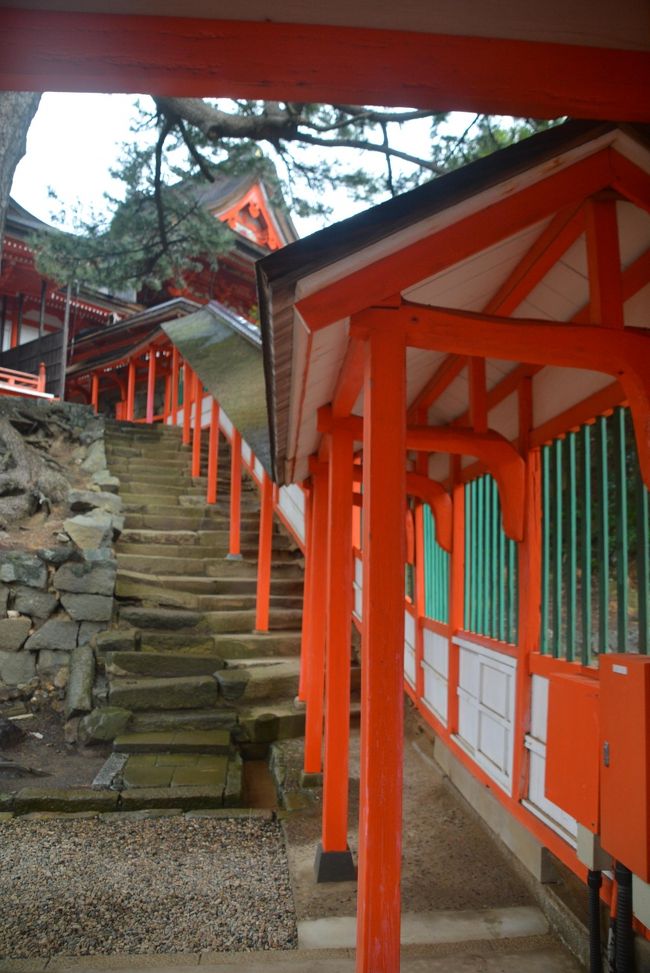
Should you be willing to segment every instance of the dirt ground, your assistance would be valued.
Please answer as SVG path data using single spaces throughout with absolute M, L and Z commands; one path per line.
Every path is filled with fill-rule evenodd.
M 531 895 L 512 869 L 503 853 L 446 782 L 439 768 L 433 762 L 430 744 L 412 708 L 407 704 L 405 717 L 402 906 L 403 912 L 497 908 L 534 904 Z M 355 915 L 357 883 L 314 884 L 313 878 L 314 855 L 320 836 L 320 804 L 319 800 L 311 813 L 292 816 L 285 821 L 289 859 L 298 920 L 327 916 Z M 354 730 L 351 740 L 349 830 L 350 846 L 356 861 L 358 836 L 359 734 Z
M 28 714 L 13 720 L 23 732 L 23 738 L 15 746 L 0 748 L 0 762 L 14 763 L 24 769 L 15 772 L 0 765 L 0 791 L 14 791 L 24 787 L 69 787 L 89 785 L 104 762 L 110 750 L 110 746 L 86 748 L 73 746 L 65 742 L 62 716 L 46 708 L 33 714 Z

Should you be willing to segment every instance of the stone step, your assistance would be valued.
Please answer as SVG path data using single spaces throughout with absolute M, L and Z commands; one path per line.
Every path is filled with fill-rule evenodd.
M 159 570 L 167 575 L 176 574 L 198 576 L 204 574 L 212 578 L 218 583 L 232 578 L 253 583 L 257 575 L 257 563 L 255 558 L 240 561 L 210 556 L 212 552 L 199 545 L 124 544 L 120 542 L 117 547 L 117 564 L 125 569 L 146 572 L 151 564 L 150 558 L 155 558 Z M 272 581 L 282 579 L 300 581 L 304 579 L 303 561 L 293 558 L 280 561 L 274 559 L 271 566 Z
M 297 656 L 300 652 L 301 634 L 297 631 L 275 631 L 267 633 L 216 634 L 190 630 L 166 630 L 130 628 L 100 633 L 96 639 L 96 649 L 100 658 L 110 653 L 143 654 L 149 653 L 158 654 L 170 653 L 175 655 L 206 656 L 210 659 L 210 672 L 215 671 L 220 659 L 259 658 L 269 656 Z
M 123 652 L 186 653 L 190 655 L 207 655 L 217 659 L 220 655 L 217 645 L 217 637 L 211 633 L 193 629 L 165 629 L 129 627 L 114 629 L 96 635 L 96 650 L 99 657 L 110 652 Z
M 277 740 L 295 738 L 305 736 L 305 709 L 296 709 L 291 700 L 283 702 L 263 702 L 240 709 L 238 723 L 233 735 L 245 756 L 246 744 L 259 745 L 267 745 Z
M 141 651 L 119 651 L 115 652 L 107 652 L 104 657 L 105 672 L 112 677 L 146 677 L 169 678 L 189 676 L 211 676 L 219 668 L 225 667 L 223 661 L 215 656 L 168 652 L 161 653 Z
M 109 702 L 111 706 L 117 706 L 133 711 L 181 709 L 199 709 L 216 705 L 219 697 L 219 686 L 212 676 L 189 676 L 187 677 L 165 678 L 147 677 L 137 678 L 109 678 Z
M 134 628 L 151 629 L 166 631 L 174 631 L 192 629 L 209 630 L 201 613 L 183 609 L 121 605 L 119 609 L 120 623 L 126 623 Z
M 151 732 L 177 730 L 204 730 L 224 728 L 232 731 L 238 724 L 238 712 L 236 708 L 225 705 L 219 708 L 176 710 L 155 710 L 135 712 L 129 725 L 129 732 Z
M 136 501 L 125 501 L 125 510 L 126 514 L 145 513 L 159 517 L 165 517 L 188 516 L 195 520 L 194 527 L 199 526 L 204 522 L 214 529 L 229 530 L 229 518 L 225 512 L 204 504 L 187 503 L 187 497 L 180 496 L 177 503 L 155 504 L 141 497 Z M 241 517 L 241 529 L 245 531 L 257 531 L 259 524 L 259 513 L 251 512 Z M 124 495 L 120 497 L 124 502 Z
M 181 583 L 175 584 L 173 579 L 164 579 L 120 571 L 116 579 L 115 596 L 119 599 L 135 599 L 154 604 L 189 608 L 204 612 L 222 612 L 254 609 L 256 604 L 256 596 L 252 594 L 198 594 L 193 590 L 187 590 Z M 286 609 L 298 609 L 302 607 L 302 598 L 297 596 L 271 595 L 270 600 L 271 608 Z
M 191 532 L 197 528 L 196 520 L 191 514 L 187 514 L 184 508 L 179 507 L 178 515 L 172 517 L 155 515 L 143 513 L 130 513 L 125 516 L 125 530 L 141 530 L 160 531 L 167 533 L 176 531 Z M 292 549 L 296 545 L 285 535 L 276 533 L 275 538 L 282 538 L 277 546 L 286 549 Z M 259 539 L 250 537 L 250 543 L 257 549 Z M 205 543 L 215 543 L 219 539 L 206 539 Z M 209 527 L 200 532 L 205 533 L 210 531 Z M 227 531 L 220 532 L 229 536 Z
M 130 732 L 122 734 L 113 740 L 113 749 L 122 753 L 172 753 L 181 754 L 204 753 L 229 755 L 231 748 L 231 740 L 229 731 L 225 729 L 211 729 L 207 730 L 178 730 L 143 732 Z
M 139 498 L 145 497 L 151 498 L 151 502 L 156 502 L 154 498 L 176 497 L 180 494 L 197 496 L 204 495 L 206 486 L 195 480 L 185 484 L 176 484 L 156 483 L 152 485 L 151 481 L 120 476 L 120 495 L 127 503 L 131 497 Z
M 243 662 L 237 667 L 229 667 L 215 672 L 215 678 L 219 685 L 222 697 L 227 702 L 234 703 L 240 700 L 252 705 L 256 705 L 263 700 L 294 699 L 298 691 L 299 669 L 299 659 L 290 658 L 281 661 L 269 660 L 261 664 L 256 660 L 252 660 L 248 663 Z
M 150 527 L 146 526 L 130 527 L 126 526 L 120 537 L 120 550 L 122 545 L 137 543 L 171 545 L 198 546 L 205 548 L 214 547 L 229 536 L 228 531 L 212 529 L 203 529 L 179 528 L 171 526 L 167 529 L 163 527 Z
M 205 628 L 213 633 L 234 634 L 253 631 L 255 624 L 255 610 L 246 611 L 210 611 L 202 614 L 202 621 Z M 271 609 L 269 620 L 270 629 L 275 630 L 296 631 L 301 628 L 302 620 L 302 611 L 290 609 Z

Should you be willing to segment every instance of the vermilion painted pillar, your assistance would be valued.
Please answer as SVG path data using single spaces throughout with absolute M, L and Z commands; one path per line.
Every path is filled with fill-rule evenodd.
M 311 597 L 307 610 L 309 614 L 309 635 L 306 647 L 309 660 L 307 669 L 304 771 L 309 774 L 319 774 L 322 768 L 322 754 L 325 632 L 326 572 L 328 532 L 328 480 L 327 465 L 316 462 L 311 466 L 313 495 L 311 556 L 312 562 Z
M 322 841 L 317 851 L 315 871 L 317 881 L 346 881 L 355 879 L 356 871 L 347 842 L 348 808 L 351 636 L 353 600 L 353 566 L 352 545 L 353 435 L 341 424 L 335 421 L 331 429 L 330 440 L 326 625 L 326 695 L 324 777 L 322 831 Z
M 298 698 L 301 702 L 306 702 L 307 696 L 307 676 L 309 664 L 309 654 L 308 649 L 312 588 L 313 559 L 312 554 L 312 540 L 313 520 L 312 516 L 313 494 L 311 484 L 305 488 L 304 524 L 305 528 L 305 547 L 304 552 L 305 560 L 303 596 L 303 603 L 304 607 L 302 621 L 300 667 Z
M 179 354 L 178 349 L 174 346 L 172 350 L 171 377 L 171 403 L 170 407 L 171 415 L 171 422 L 174 427 L 177 423 L 178 415 L 179 381 Z
M 189 445 L 190 441 L 192 406 L 192 391 L 193 385 L 192 372 L 191 368 L 186 361 L 183 367 L 183 421 L 182 444 Z
M 147 389 L 146 412 L 146 423 L 153 423 L 154 411 L 154 400 L 156 377 L 156 352 L 152 346 L 149 350 Z
M 91 405 L 95 413 L 99 412 L 98 411 L 99 382 L 99 377 L 96 373 L 92 373 L 91 378 Z
M 163 424 L 166 425 L 171 411 L 171 377 L 169 371 L 165 377 L 165 387 L 163 413 Z
M 273 484 L 267 473 L 263 472 L 262 479 L 257 578 L 256 607 L 256 620 L 255 627 L 257 631 L 264 632 L 269 631 L 270 596 L 273 514 Z
M 193 393 L 194 407 L 193 428 L 192 451 L 192 462 L 191 473 L 192 477 L 199 477 L 201 470 L 201 433 L 203 390 L 201 381 L 198 375 L 194 372 Z
M 136 362 L 133 358 L 129 360 L 128 367 L 127 395 L 126 408 L 126 413 L 125 420 L 131 422 L 134 420 L 135 394 L 136 376 Z
M 406 418 L 405 349 L 403 334 L 380 323 L 372 325 L 368 336 L 364 376 L 363 529 L 364 572 L 363 595 L 359 860 L 357 924 L 357 973 L 397 973 L 400 963 L 400 885 L 402 809 L 404 603 L 404 575 L 405 553 L 404 513 L 406 500 L 405 451 Z
M 217 499 L 218 481 L 219 425 L 220 408 L 218 402 L 213 398 L 211 404 L 211 412 L 209 432 L 209 445 L 207 478 L 208 478 L 206 499 L 208 504 L 215 504 Z
M 240 542 L 241 491 L 241 435 L 238 430 L 233 427 L 231 443 L 231 472 L 230 495 L 230 528 L 229 559 L 241 559 Z

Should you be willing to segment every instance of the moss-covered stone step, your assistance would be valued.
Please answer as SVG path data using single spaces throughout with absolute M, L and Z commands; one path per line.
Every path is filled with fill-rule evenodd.
M 224 659 L 237 660 L 250 658 L 296 656 L 300 655 L 301 635 L 299 631 L 278 631 L 266 633 L 250 633 L 238 635 L 216 635 L 216 650 Z
M 113 750 L 123 753 L 208 754 L 228 755 L 231 750 L 231 737 L 228 729 L 219 728 L 206 730 L 185 730 L 173 729 L 166 731 L 144 731 L 123 733 L 114 739 Z
M 158 564 L 158 570 L 150 573 L 123 565 L 123 563 L 118 562 L 119 569 L 118 574 L 119 579 L 135 582 L 154 583 L 159 587 L 192 593 L 197 595 L 208 594 L 218 594 L 217 580 L 200 574 L 176 574 L 166 575 L 160 570 L 165 566 Z M 192 561 L 191 566 L 197 573 L 201 568 L 201 561 Z M 151 559 L 151 567 L 154 568 L 154 559 Z
M 228 701 L 240 700 L 253 704 L 263 700 L 270 701 L 286 699 L 292 699 L 297 695 L 299 674 L 299 659 L 291 658 L 280 661 L 270 660 L 262 663 L 256 662 L 247 663 L 242 661 L 238 667 L 226 668 L 215 673 L 215 677 L 220 687 L 223 698 Z
M 177 730 L 202 730 L 223 728 L 232 731 L 237 727 L 238 711 L 233 707 L 226 704 L 222 707 L 206 709 L 187 710 L 147 711 L 134 713 L 129 728 L 129 732 L 149 732 Z
M 116 810 L 118 806 L 118 793 L 111 790 L 96 790 L 89 788 L 80 788 L 25 787 L 18 791 L 10 801 L 11 808 L 18 814 L 41 811 L 73 812 L 88 811 L 107 811 Z
M 229 756 L 215 753 L 157 753 L 134 753 L 129 756 L 120 774 L 121 784 L 126 791 L 135 788 L 182 787 L 213 787 L 220 788 L 222 792 L 225 787 Z
M 181 709 L 196 709 L 216 705 L 219 695 L 219 690 L 215 679 L 209 676 L 194 676 L 190 677 L 161 678 L 147 677 L 135 679 L 109 679 L 109 704 L 133 711 Z
M 182 654 L 169 652 L 161 653 L 141 651 L 123 652 L 109 652 L 105 656 L 105 670 L 110 676 L 166 677 L 212 675 L 216 670 L 225 667 L 223 660 L 213 655 L 203 654 L 194 655 L 187 653 Z
M 297 738 L 304 736 L 305 728 L 305 709 L 296 709 L 292 702 L 284 701 L 271 704 L 264 702 L 240 709 L 238 722 L 235 733 L 237 743 L 267 744 L 277 740 Z
M 213 632 L 224 633 L 230 633 L 253 632 L 255 625 L 255 610 L 247 611 L 211 611 L 203 613 L 202 617 L 205 628 Z M 300 630 L 302 621 L 302 611 L 290 609 L 270 609 L 269 625 L 272 630 Z
M 196 594 L 193 607 L 203 612 L 222 611 L 232 611 L 254 609 L 256 605 L 256 594 L 236 594 L 218 593 L 216 594 Z M 270 609 L 291 609 L 301 612 L 303 600 L 301 595 L 292 595 L 278 594 L 272 591 L 270 597 Z
M 201 627 L 206 630 L 203 615 L 199 612 L 181 609 L 127 605 L 121 605 L 119 611 L 120 624 L 126 623 L 134 628 L 143 629 L 155 629 L 160 631 L 179 630 L 187 631 Z

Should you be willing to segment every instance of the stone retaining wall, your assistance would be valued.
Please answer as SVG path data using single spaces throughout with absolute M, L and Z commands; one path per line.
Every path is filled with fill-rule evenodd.
M 84 442 L 70 451 L 76 474 L 72 480 L 88 489 L 70 489 L 50 546 L 35 548 L 29 525 L 24 526 L 24 547 L 20 548 L 15 530 L 4 546 L 0 543 L 0 703 L 19 695 L 28 698 L 36 691 L 44 689 L 61 697 L 58 708 L 62 709 L 72 661 L 80 654 L 79 648 L 89 646 L 98 633 L 110 627 L 113 613 L 115 584 L 117 570 L 113 544 L 123 527 L 122 504 L 117 492 L 120 482 L 108 473 L 104 446 L 103 420 L 87 409 Z M 80 406 L 73 406 L 75 422 L 79 423 Z

